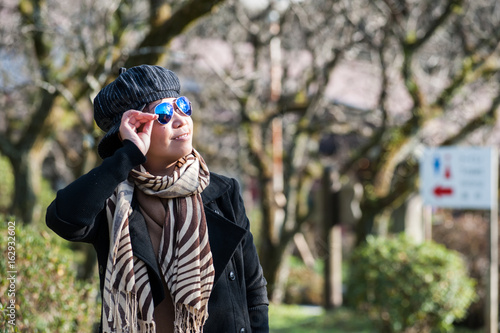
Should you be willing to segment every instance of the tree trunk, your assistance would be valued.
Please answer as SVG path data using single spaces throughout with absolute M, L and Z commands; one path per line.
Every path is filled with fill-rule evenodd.
M 14 183 L 14 196 L 10 210 L 10 213 L 16 217 L 20 222 L 28 224 L 41 218 L 41 208 L 39 202 L 38 204 L 37 196 L 40 190 L 41 168 L 34 153 L 27 151 L 22 151 L 14 156 L 9 156 L 13 169 L 15 182 Z
M 288 275 L 288 260 L 290 256 L 293 243 L 289 242 L 283 243 L 276 245 L 267 243 L 267 246 L 261 246 L 261 263 L 267 283 L 268 294 L 271 301 L 278 303 L 282 302 L 284 298 L 284 291 L 286 279 Z
M 272 196 L 272 179 L 261 174 L 259 180 L 259 193 L 261 204 L 262 217 L 261 226 L 261 233 L 260 237 L 261 241 L 260 249 L 260 260 L 268 285 L 268 291 L 270 296 L 273 293 L 278 272 L 278 267 L 280 263 L 280 258 L 276 255 L 279 244 L 279 240 L 276 236 L 276 232 L 274 224 L 274 220 Z
M 282 270 L 287 267 L 290 251 L 286 250 L 290 248 L 291 241 L 283 239 L 281 232 L 281 225 L 276 225 L 275 214 L 276 209 L 275 196 L 273 189 L 272 177 L 266 175 L 266 171 L 262 170 L 259 179 L 259 185 L 261 202 L 262 218 L 261 233 L 260 237 L 261 241 L 260 248 L 260 259 L 264 274 L 268 284 L 268 293 L 271 300 L 278 303 L 282 301 L 284 294 L 284 282 L 287 275 L 287 270 Z
M 355 227 L 356 235 L 356 245 L 360 245 L 364 243 L 367 236 L 373 233 L 374 223 L 376 215 L 381 211 L 376 205 L 372 204 L 367 204 L 366 201 L 360 203 L 360 209 L 362 213 L 361 217 Z

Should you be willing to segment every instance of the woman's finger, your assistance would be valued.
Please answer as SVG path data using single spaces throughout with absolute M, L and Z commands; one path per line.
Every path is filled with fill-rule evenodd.
M 145 123 L 143 127 L 141 132 L 147 134 L 145 135 L 151 136 L 151 134 L 155 118 Z
M 122 140 L 129 140 L 133 142 L 143 153 L 145 155 L 149 149 L 151 132 L 154 121 L 158 116 L 154 114 L 146 114 L 140 111 L 130 110 L 125 112 L 122 116 L 120 127 L 120 135 Z
M 121 123 L 126 126 L 130 126 L 133 129 L 137 130 L 143 124 L 156 119 L 158 115 L 150 114 L 146 114 L 142 112 L 133 110 L 129 110 L 123 114 Z

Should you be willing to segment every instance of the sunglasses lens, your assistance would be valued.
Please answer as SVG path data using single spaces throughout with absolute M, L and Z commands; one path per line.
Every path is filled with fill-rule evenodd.
M 177 97 L 175 104 L 176 102 L 177 107 L 185 114 L 188 116 L 191 116 L 192 112 L 191 104 L 187 98 L 183 96 L 178 98 Z
M 169 103 L 164 102 L 159 104 L 155 107 L 155 114 L 159 115 L 158 120 L 159 122 L 164 125 L 168 123 L 171 119 L 173 114 L 173 106 Z

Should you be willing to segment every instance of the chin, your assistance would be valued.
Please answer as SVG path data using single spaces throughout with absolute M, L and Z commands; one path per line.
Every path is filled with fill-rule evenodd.
M 178 159 L 179 159 L 191 153 L 192 153 L 193 149 L 193 147 L 191 146 L 187 147 L 186 148 L 181 150 L 180 152 L 179 150 Z
M 192 147 L 188 150 L 186 150 L 185 154 L 182 156 L 185 156 L 193 152 L 193 147 Z

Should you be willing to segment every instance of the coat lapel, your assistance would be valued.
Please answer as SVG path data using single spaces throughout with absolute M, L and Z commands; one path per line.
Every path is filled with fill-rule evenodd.
M 244 237 L 246 230 L 235 223 L 238 221 L 232 221 L 227 218 L 234 218 L 234 212 L 229 216 L 225 217 L 219 214 L 208 206 L 219 198 L 220 198 L 229 191 L 231 184 L 216 174 L 210 173 L 210 184 L 201 194 L 204 205 L 209 236 L 209 240 L 212 253 L 215 272 L 215 277 L 214 284 L 217 282 L 237 247 Z M 225 204 L 231 206 L 229 199 Z
M 246 232 L 246 230 L 233 223 L 224 217 L 216 213 L 211 209 L 205 206 L 205 212 L 207 219 L 207 225 L 209 236 L 209 240 L 212 254 L 215 273 L 214 285 L 218 280 L 236 249 L 238 245 L 242 240 Z

